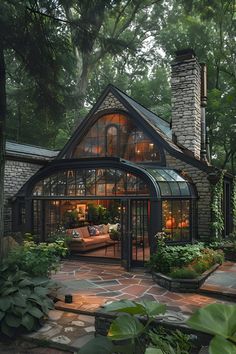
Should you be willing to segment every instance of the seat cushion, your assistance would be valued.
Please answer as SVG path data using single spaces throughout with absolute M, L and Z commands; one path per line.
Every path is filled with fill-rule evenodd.
M 80 226 L 79 231 L 82 235 L 83 238 L 90 238 L 91 236 L 88 230 L 88 227 L 86 226 L 82 227 L 81 228 Z

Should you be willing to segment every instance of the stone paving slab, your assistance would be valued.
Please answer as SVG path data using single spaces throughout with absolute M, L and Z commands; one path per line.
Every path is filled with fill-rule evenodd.
M 230 262 L 226 262 L 221 266 L 211 275 L 208 278 L 199 290 L 199 292 L 213 296 L 223 296 L 224 298 L 228 297 L 232 301 L 236 301 L 236 263 Z
M 61 270 L 55 276 L 58 282 L 62 276 L 61 282 L 65 287 L 66 283 L 64 280 L 65 275 L 68 271 L 70 278 L 70 282 L 73 282 L 73 288 L 63 288 L 58 297 L 60 301 L 55 305 L 58 309 L 83 313 L 87 311 L 93 314 L 104 304 L 109 301 L 113 301 L 127 298 L 132 300 L 143 299 L 155 300 L 167 305 L 168 309 L 189 314 L 198 308 L 211 303 L 222 302 L 230 303 L 230 301 L 217 300 L 209 296 L 191 293 L 187 294 L 170 292 L 163 288 L 153 282 L 151 274 L 145 273 L 145 269 L 136 269 L 130 272 L 125 272 L 121 266 L 117 265 L 89 263 L 84 261 L 80 261 L 74 262 L 66 261 L 62 263 Z M 222 267 L 224 274 L 230 269 L 230 273 L 236 269 L 234 264 L 227 262 Z M 64 296 L 66 292 L 70 292 L 73 296 L 73 304 L 64 304 Z M 72 272 L 76 281 L 71 278 Z
M 43 343 L 52 347 L 60 349 L 68 350 L 72 352 L 76 352 L 87 342 L 94 337 L 95 330 L 94 323 L 94 317 L 78 314 L 60 311 L 56 310 L 49 311 L 49 319 L 45 323 L 39 330 L 32 333 L 23 336 L 23 339 L 36 343 Z

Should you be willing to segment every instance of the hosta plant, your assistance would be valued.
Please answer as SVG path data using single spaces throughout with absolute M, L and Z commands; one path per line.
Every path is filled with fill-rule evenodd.
M 13 269 L 3 263 L 0 267 L 0 332 L 6 336 L 11 337 L 18 333 L 37 329 L 42 321 L 47 315 L 48 311 L 54 307 L 53 302 L 48 296 L 50 292 L 50 282 L 46 279 L 33 279 L 26 273 L 16 268 Z
M 196 311 L 187 322 L 188 325 L 196 330 L 208 333 L 214 336 L 210 343 L 209 350 L 209 354 L 236 354 L 236 305 L 220 304 L 211 304 L 207 306 Z

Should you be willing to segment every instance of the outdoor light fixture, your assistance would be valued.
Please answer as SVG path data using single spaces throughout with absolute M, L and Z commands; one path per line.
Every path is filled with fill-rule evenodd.
M 70 294 L 66 294 L 65 297 L 65 303 L 72 303 L 73 301 L 73 296 Z

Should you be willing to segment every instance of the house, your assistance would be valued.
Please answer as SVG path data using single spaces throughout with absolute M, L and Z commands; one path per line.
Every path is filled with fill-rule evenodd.
M 205 66 L 199 64 L 194 52 L 190 50 L 178 51 L 172 66 L 172 119 L 170 124 L 153 113 L 114 86 L 108 85 L 88 115 L 75 131 L 65 146 L 56 157 L 54 152 L 47 153 L 47 162 L 40 168 L 34 166 L 35 172 L 28 180 L 29 175 L 24 174 L 24 184 L 15 195 L 13 206 L 13 231 L 23 230 L 39 235 L 42 241 L 47 239 L 62 224 L 73 237 L 73 251 L 80 256 L 105 257 L 119 259 L 128 267 L 132 265 L 142 265 L 155 250 L 155 235 L 160 231 L 165 231 L 170 242 L 183 244 L 199 240 L 208 240 L 212 232 L 211 190 L 219 175 L 219 171 L 210 165 L 207 156 L 206 129 L 205 124 L 206 90 Z M 232 229 L 232 217 L 230 210 L 232 187 L 232 177 L 228 174 L 224 175 L 224 235 L 228 236 Z M 116 237 L 108 236 L 116 233 Z

